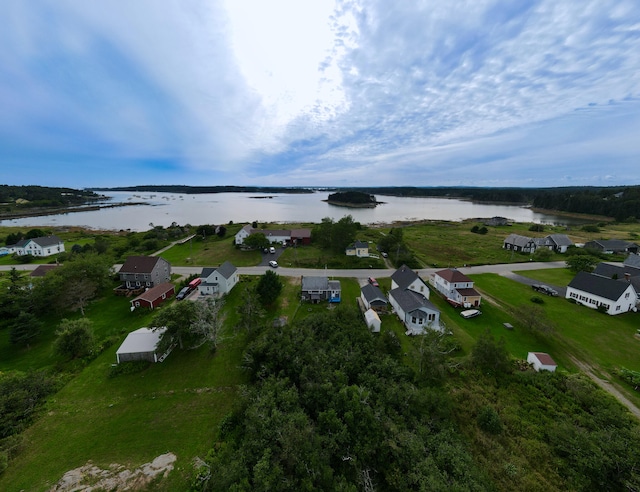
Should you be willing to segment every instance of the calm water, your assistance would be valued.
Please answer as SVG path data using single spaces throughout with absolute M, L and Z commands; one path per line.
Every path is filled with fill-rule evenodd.
M 82 226 L 95 229 L 144 231 L 150 229 L 150 224 L 168 226 L 175 222 L 180 225 L 225 224 L 231 221 L 236 223 L 263 222 L 290 223 L 308 222 L 317 223 L 327 216 L 337 220 L 347 215 L 364 224 L 389 223 L 396 221 L 439 220 L 458 221 L 471 218 L 501 216 L 519 222 L 548 223 L 568 223 L 567 219 L 533 212 L 529 208 L 515 206 L 479 204 L 462 200 L 439 198 L 407 198 L 376 195 L 377 199 L 385 203 L 373 209 L 355 209 L 332 206 L 323 201 L 328 197 L 329 192 L 318 192 L 311 194 L 284 194 L 264 195 L 253 193 L 229 193 L 186 195 L 166 193 L 144 193 L 110 192 L 111 203 L 147 202 L 149 205 L 136 205 L 83 212 L 0 221 L 1 226 L 49 226 L 53 227 Z

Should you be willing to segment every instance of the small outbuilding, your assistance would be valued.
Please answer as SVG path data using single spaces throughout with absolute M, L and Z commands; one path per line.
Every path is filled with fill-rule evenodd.
M 366 324 L 371 331 L 375 333 L 380 333 L 381 321 L 376 311 L 372 309 L 368 309 L 364 314 Z
M 532 365 L 534 369 L 538 372 L 542 370 L 546 370 L 551 372 L 555 372 L 557 365 L 550 355 L 545 353 L 537 352 L 529 352 L 527 358 L 527 362 Z
M 124 341 L 118 349 L 116 355 L 118 364 L 122 362 L 139 361 L 162 362 L 168 354 L 159 355 L 156 350 L 157 345 L 162 335 L 166 330 L 166 328 L 160 328 L 153 330 L 145 327 L 134 331 L 128 334 Z
M 168 299 L 174 296 L 175 292 L 175 286 L 171 283 L 163 283 L 149 289 L 131 301 L 131 311 L 139 307 L 145 307 L 152 310 L 157 307 Z

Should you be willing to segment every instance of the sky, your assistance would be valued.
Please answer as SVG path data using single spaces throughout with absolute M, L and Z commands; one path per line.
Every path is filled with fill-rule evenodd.
M 149 184 L 287 186 L 467 186 L 500 187 L 611 186 L 640 184 L 640 2 L 636 0 L 404 0 L 162 0 L 1 0 L 0 11 L 0 184 L 84 187 L 107 187 Z

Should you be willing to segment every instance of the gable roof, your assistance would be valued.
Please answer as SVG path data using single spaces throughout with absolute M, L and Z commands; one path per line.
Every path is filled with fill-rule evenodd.
M 138 300 L 142 300 L 152 302 L 159 298 L 161 296 L 169 292 L 175 293 L 175 289 L 174 284 L 166 282 L 158 285 L 154 287 L 150 288 L 137 297 L 131 301 L 132 303 Z
M 329 289 L 329 284 L 328 277 L 312 276 L 302 276 L 302 290 L 307 291 L 314 290 L 325 291 Z
M 541 364 L 546 365 L 557 366 L 557 365 L 550 355 L 546 353 L 538 352 L 530 352 L 530 354 L 533 354 L 538 360 Z
M 585 248 L 590 244 L 596 244 L 600 246 L 604 250 L 609 251 L 626 251 L 630 247 L 639 247 L 634 243 L 617 239 L 610 240 L 596 240 L 590 241 L 585 244 Z
M 623 281 L 615 280 L 585 272 L 579 272 L 568 285 L 568 287 L 585 292 L 614 301 L 618 300 L 631 284 Z
M 311 230 L 306 228 L 302 228 L 300 229 L 292 229 L 290 232 L 291 237 L 294 238 L 310 238 L 311 236 Z
M 117 354 L 135 353 L 150 352 L 154 352 L 162 334 L 166 331 L 166 327 L 159 328 L 154 331 L 151 329 L 144 327 L 129 333 L 123 342 L 117 350 Z
M 401 288 L 397 288 L 389 291 L 389 296 L 394 298 L 398 305 L 402 308 L 405 313 L 409 313 L 421 309 L 425 309 L 437 312 L 440 312 L 425 296 L 409 289 Z
M 60 238 L 54 235 L 50 235 L 50 236 L 34 238 L 30 240 L 42 247 L 46 247 L 50 246 L 57 245 L 63 242 Z
M 509 234 L 506 239 L 505 237 L 504 243 L 513 244 L 520 247 L 523 247 L 529 244 L 532 240 L 532 238 L 516 234 Z
M 634 253 L 630 253 L 624 261 L 624 265 L 633 267 L 638 268 L 640 268 L 640 255 Z
M 391 275 L 391 279 L 397 284 L 399 288 L 405 289 L 410 285 L 417 279 L 422 281 L 416 272 L 412 270 L 405 265 L 403 265 Z
M 375 286 L 371 284 L 365 284 L 361 289 L 361 293 L 369 303 L 376 300 L 380 300 L 385 302 L 388 302 L 387 298 L 384 295 L 380 288 Z
M 573 242 L 567 235 L 563 234 L 552 234 L 548 236 L 546 236 L 558 246 L 568 246 L 573 245 Z
M 593 272 L 593 274 L 612 279 L 616 275 L 618 280 L 624 278 L 626 273 L 631 277 L 635 277 L 640 276 L 640 268 L 637 268 L 629 266 L 621 266 L 602 262 L 598 264 Z
M 237 267 L 236 267 L 231 263 L 229 261 L 225 261 L 224 263 L 217 268 L 217 270 L 221 275 L 227 279 L 228 279 L 237 271 Z
M 42 264 L 37 267 L 30 273 L 30 277 L 42 277 L 52 270 L 58 267 L 60 265 L 54 264 Z
M 448 268 L 449 269 L 444 269 L 434 273 L 447 281 L 451 283 L 474 282 L 469 278 L 456 269 Z
M 164 260 L 160 257 L 146 256 L 129 256 L 118 273 L 151 273 L 160 260 Z

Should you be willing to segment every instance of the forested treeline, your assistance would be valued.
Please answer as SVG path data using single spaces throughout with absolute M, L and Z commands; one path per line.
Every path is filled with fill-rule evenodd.
M 363 204 L 370 205 L 375 205 L 376 201 L 375 196 L 370 194 L 357 191 L 347 191 L 343 192 L 332 193 L 328 197 L 328 201 L 332 201 L 342 203 L 354 204 L 363 205 Z
M 105 188 L 93 188 L 97 191 L 114 191 L 137 192 L 157 192 L 192 194 L 221 193 L 245 192 L 246 193 L 252 192 L 259 193 L 287 193 L 291 194 L 304 193 L 310 193 L 314 192 L 310 188 L 288 187 L 269 187 L 247 186 L 233 186 L 229 185 L 209 186 L 166 185 L 142 185 L 138 186 Z
M 50 207 L 76 205 L 99 199 L 101 197 L 93 191 L 68 188 L 36 186 L 22 186 L 0 185 L 0 204 L 16 206 L 25 208 L 36 207 Z M 17 199 L 21 201 L 16 204 Z
M 191 483 L 194 491 L 297 490 L 368 491 L 447 490 L 640 490 L 639 426 L 620 404 L 582 376 L 535 372 L 524 364 L 514 364 L 503 344 L 487 333 L 480 338 L 469 357 L 460 357 L 453 337 L 432 332 L 420 338 L 416 370 L 402 362 L 406 357 L 394 332 L 371 335 L 355 309 L 341 306 L 330 312 L 315 314 L 291 326 L 264 329 L 246 349 L 242 364 L 252 377 L 235 408 L 221 423 L 219 437 Z
M 572 187 L 550 188 L 496 188 L 434 187 L 430 188 L 406 187 L 357 188 L 358 191 L 372 194 L 409 197 L 448 197 L 487 202 L 497 202 L 529 205 L 538 208 L 568 212 L 612 217 L 619 221 L 628 221 L 640 218 L 640 186 L 621 186 L 617 187 Z

